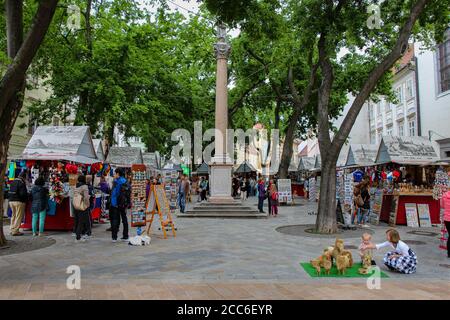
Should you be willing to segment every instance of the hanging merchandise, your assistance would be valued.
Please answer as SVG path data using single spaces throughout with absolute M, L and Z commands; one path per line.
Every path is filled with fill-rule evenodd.
M 433 199 L 437 200 L 441 199 L 444 193 L 448 191 L 450 187 L 450 183 L 449 174 L 440 167 L 435 174 L 435 178 L 433 190 Z M 447 248 L 447 240 L 449 236 L 448 230 L 446 228 L 443 217 L 445 211 L 441 209 L 440 216 L 441 225 L 440 248 L 446 250 Z
M 34 184 L 37 178 L 38 178 L 40 173 L 39 169 L 40 168 L 36 165 L 32 167 L 31 172 L 32 184 Z
M 59 205 L 62 201 L 64 197 L 64 186 L 62 182 L 61 183 L 61 178 L 59 174 L 53 169 L 53 170 L 50 174 L 50 187 L 49 191 L 50 199 L 54 201 Z
M 9 166 L 8 173 L 9 171 L 9 175 L 8 177 L 10 181 L 11 179 L 11 181 L 15 179 L 16 164 L 15 162 L 11 162 Z

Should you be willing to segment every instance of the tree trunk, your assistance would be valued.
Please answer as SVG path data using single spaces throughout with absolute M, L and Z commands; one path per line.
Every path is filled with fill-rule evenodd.
M 293 152 L 292 143 L 293 143 L 295 131 L 297 124 L 298 119 L 300 115 L 300 111 L 297 107 L 289 120 L 289 121 L 284 140 L 282 154 L 280 162 L 279 173 L 279 177 L 282 179 L 286 179 L 288 175 L 288 172 Z
M 54 14 L 58 0 L 45 0 L 41 1 L 36 13 L 30 30 L 24 42 L 23 39 L 23 1 L 11 0 L 6 0 L 6 8 L 8 56 L 13 60 L 0 82 L 0 128 L 2 128 L 0 135 L 0 183 L 1 187 L 0 198 L 0 202 L 3 206 L 3 191 L 8 152 L 9 145 L 12 131 L 23 104 L 23 100 L 25 89 L 25 80 L 26 72 L 38 49 L 44 38 Z M 6 240 L 3 233 L 3 208 L 0 217 L 0 246 L 5 244 Z
M 322 166 L 321 178 L 320 185 L 320 194 L 319 201 L 318 214 L 316 222 L 316 232 L 327 234 L 332 234 L 337 232 L 336 209 L 336 166 L 335 162 L 331 161 L 326 161 Z

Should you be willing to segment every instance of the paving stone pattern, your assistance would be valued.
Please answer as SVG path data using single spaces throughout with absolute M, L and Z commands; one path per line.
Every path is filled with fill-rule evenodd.
M 154 225 L 151 246 L 134 247 L 122 242 L 112 243 L 109 232 L 105 231 L 108 225 L 96 225 L 93 230 L 93 238 L 85 243 L 76 243 L 70 233 L 52 232 L 49 237 L 57 241 L 54 245 L 38 250 L 9 255 L 0 256 L 0 299 L 208 299 L 381 299 L 448 299 L 450 295 L 450 270 L 442 265 L 449 264 L 445 251 L 439 249 L 438 237 L 407 234 L 412 228 L 399 227 L 400 235 L 406 239 L 425 242 L 424 245 L 411 246 L 418 256 L 419 266 L 416 274 L 405 275 L 389 272 L 382 264 L 383 251 L 377 252 L 375 259 L 390 278 L 382 280 L 382 290 L 368 290 L 365 279 L 311 279 L 298 264 L 318 256 L 326 246 L 333 245 L 334 239 L 283 234 L 275 230 L 281 226 L 314 224 L 316 217 L 307 213 L 317 210 L 316 205 L 298 199 L 301 205 L 280 207 L 280 216 L 263 219 L 174 219 L 178 230 L 176 238 L 163 239 L 162 234 Z M 66 285 L 67 276 L 66 268 L 74 264 L 81 268 L 81 290 L 67 290 Z M 375 242 L 384 241 L 386 225 L 371 227 Z M 356 247 L 360 244 L 359 233 L 345 240 L 345 244 Z M 249 204 L 256 202 L 256 198 L 250 198 Z M 434 232 L 438 232 L 437 228 L 428 228 Z M 26 237 L 32 237 L 28 231 Z

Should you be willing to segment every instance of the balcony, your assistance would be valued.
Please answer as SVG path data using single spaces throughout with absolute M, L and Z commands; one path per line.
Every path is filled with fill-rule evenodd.
M 402 118 L 404 118 L 404 108 L 402 104 L 400 107 L 399 105 L 396 109 L 397 117 L 397 119 Z
M 409 105 L 408 103 L 407 110 L 407 116 L 410 116 L 415 114 L 416 112 L 416 108 L 415 103 L 410 103 Z
M 389 110 L 386 114 L 386 122 L 387 126 L 388 124 L 392 124 L 393 122 L 392 112 L 390 111 Z

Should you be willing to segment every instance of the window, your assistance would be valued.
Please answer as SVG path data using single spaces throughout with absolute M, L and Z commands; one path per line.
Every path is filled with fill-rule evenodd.
M 386 132 L 388 136 L 392 136 L 393 132 L 393 126 L 388 126 Z
M 404 87 L 400 86 L 395 89 L 395 91 L 396 97 L 398 101 L 398 105 L 399 104 L 403 103 L 404 98 L 403 95 L 403 88 Z
M 392 107 L 390 103 L 388 102 L 390 101 L 386 101 L 385 104 L 386 113 L 390 112 L 391 110 L 392 112 Z
M 404 125 L 403 121 L 401 122 L 399 122 L 398 125 L 398 132 L 399 136 L 404 136 Z
M 439 84 L 438 88 L 440 93 L 442 93 L 450 90 L 450 29 L 447 29 L 445 36 L 445 41 L 437 47 L 437 51 L 438 73 L 438 80 Z
M 409 134 L 410 136 L 414 136 L 416 135 L 415 131 L 416 133 L 416 128 L 415 128 L 416 126 L 415 119 L 410 119 L 409 121 L 408 119 Z
M 414 96 L 414 88 L 413 86 L 414 84 L 412 79 L 411 79 L 406 82 L 406 89 L 407 99 L 413 98 Z

